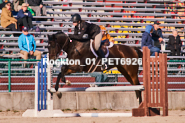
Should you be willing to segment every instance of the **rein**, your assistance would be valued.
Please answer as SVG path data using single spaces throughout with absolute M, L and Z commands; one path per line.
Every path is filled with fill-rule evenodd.
M 74 44 L 70 38 L 69 37 L 70 36 L 66 36 L 68 37 L 66 40 L 62 48 L 62 51 L 64 47 L 67 43 L 69 40 L 73 45 L 74 49 L 75 47 L 76 53 L 77 51 L 80 56 L 81 54 L 80 53 L 76 48 Z
M 61 51 L 62 49 L 63 51 L 64 47 L 66 47 L 66 46 L 69 42 L 70 41 L 73 45 L 73 46 L 76 51 L 76 53 L 77 51 L 80 56 L 81 54 L 80 53 L 75 46 L 71 39 L 67 36 L 67 38 L 63 46 L 61 47 L 59 43 L 55 40 L 55 42 L 57 46 L 57 47 L 60 51 L 58 53 L 57 54 L 57 58 L 58 56 L 61 52 Z M 54 56 L 56 55 L 52 55 L 50 56 Z M 61 50 L 60 50 L 60 49 L 61 49 Z

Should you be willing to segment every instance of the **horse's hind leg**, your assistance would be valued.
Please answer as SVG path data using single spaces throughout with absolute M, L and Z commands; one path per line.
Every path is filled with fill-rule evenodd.
M 133 85 L 140 85 L 138 78 L 138 77 L 137 73 L 132 73 L 132 75 L 129 75 L 129 70 L 128 72 L 122 67 L 124 66 L 119 66 L 121 67 L 117 67 L 118 69 L 122 74 L 122 76 L 123 74 L 125 78 Z M 139 105 L 142 101 L 141 95 L 141 91 L 136 90 L 135 93 L 136 91 L 136 96 L 138 100 L 139 98 Z
M 131 84 L 134 85 L 140 85 L 140 82 L 139 82 L 137 74 L 135 74 L 129 77 L 133 83 Z M 138 100 L 139 98 L 139 105 L 142 101 L 141 94 L 141 91 L 137 90 L 135 90 L 136 96 Z

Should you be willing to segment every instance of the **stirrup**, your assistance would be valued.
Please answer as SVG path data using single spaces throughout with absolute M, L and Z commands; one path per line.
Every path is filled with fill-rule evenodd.
M 106 64 L 104 64 L 101 68 L 101 70 L 107 70 L 108 69 L 108 65 Z

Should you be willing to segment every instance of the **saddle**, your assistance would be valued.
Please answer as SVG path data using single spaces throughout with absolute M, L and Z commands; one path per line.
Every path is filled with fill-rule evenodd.
M 103 42 L 102 40 L 100 47 L 103 51 L 105 55 L 106 59 L 108 57 L 109 53 L 108 47 L 109 48 L 110 48 L 114 45 L 110 45 L 112 44 L 108 42 L 110 41 L 105 40 Z M 94 45 L 94 41 L 92 40 L 90 40 L 90 48 L 93 54 L 97 57 L 98 57 L 98 56 L 95 50 Z

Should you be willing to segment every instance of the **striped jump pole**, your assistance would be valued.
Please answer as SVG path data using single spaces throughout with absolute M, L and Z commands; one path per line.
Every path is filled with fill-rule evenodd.
M 43 57 L 41 60 L 41 62 L 38 62 L 38 66 L 35 67 L 38 67 L 38 72 L 37 70 L 38 74 L 38 81 L 37 79 L 38 83 L 38 92 L 37 90 L 38 94 L 38 111 L 45 110 L 47 109 L 47 80 L 46 82 L 47 78 L 47 74 L 46 67 L 47 69 L 47 64 L 43 62 Z M 46 54 L 45 56 L 44 58 L 46 58 Z

